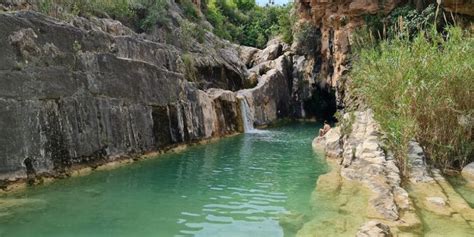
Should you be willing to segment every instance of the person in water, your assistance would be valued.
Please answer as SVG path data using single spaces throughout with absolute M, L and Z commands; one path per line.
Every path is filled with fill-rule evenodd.
M 319 129 L 319 136 L 321 137 L 325 135 L 331 128 L 331 127 L 327 121 L 324 121 L 324 125 L 323 128 Z

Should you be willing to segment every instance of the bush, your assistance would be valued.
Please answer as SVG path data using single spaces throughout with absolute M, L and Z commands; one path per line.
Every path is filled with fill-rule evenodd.
M 398 37 L 392 40 L 382 41 L 378 47 L 361 49 L 357 52 L 358 60 L 354 62 L 353 69 L 349 76 L 353 79 L 354 92 L 368 104 L 374 111 L 375 117 L 387 135 L 389 147 L 393 150 L 402 171 L 407 171 L 407 160 L 408 142 L 413 139 L 419 141 L 433 164 L 441 168 L 460 167 L 467 162 L 473 161 L 474 157 L 473 150 L 474 142 L 473 138 L 474 110 L 474 57 L 474 39 L 472 35 L 456 27 L 448 28 L 446 36 L 433 29 L 427 32 L 421 30 L 412 40 L 410 36 Z
M 198 21 L 200 18 L 199 11 L 191 0 L 181 0 L 180 2 L 181 7 L 183 10 L 185 16 L 190 20 L 194 21 Z
M 407 37 L 412 38 L 416 36 L 419 31 L 441 25 L 441 17 L 436 17 L 436 13 L 440 11 L 432 4 L 430 5 L 422 11 L 417 11 L 411 4 L 406 4 L 406 5 L 396 8 L 387 16 L 383 16 L 382 14 L 371 15 L 369 14 L 364 16 L 365 25 L 363 29 L 359 30 L 356 34 L 356 47 L 372 47 L 376 41 L 387 39 L 393 39 L 397 37 Z M 366 44 L 367 40 L 371 44 Z
M 184 76 L 187 81 L 193 82 L 197 81 L 198 78 L 197 77 L 198 72 L 195 66 L 194 60 L 191 54 L 184 54 L 182 57 L 183 62 L 184 66 Z
M 272 37 L 278 35 L 282 35 L 283 40 L 288 43 L 292 43 L 292 37 L 293 33 L 292 28 L 295 20 L 289 15 L 293 5 L 289 4 L 285 6 L 271 6 L 261 7 L 256 5 L 255 0 L 210 0 L 207 4 L 207 8 L 204 12 L 207 19 L 214 27 L 214 33 L 222 38 L 241 44 L 261 48 L 265 46 L 267 41 Z
M 158 24 L 162 26 L 167 26 L 170 24 L 170 20 L 168 11 L 169 7 L 169 0 L 142 0 L 137 4 L 146 11 L 144 18 L 140 20 L 139 24 L 141 29 L 145 31 L 149 31 L 152 27 Z

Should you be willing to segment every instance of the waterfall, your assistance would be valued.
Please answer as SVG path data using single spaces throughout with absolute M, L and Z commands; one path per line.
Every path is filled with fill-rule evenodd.
M 306 118 L 306 113 L 304 107 L 304 102 L 302 101 L 301 100 L 300 105 L 301 116 L 303 119 Z
M 244 128 L 244 132 L 247 133 L 251 132 L 255 130 L 253 123 L 253 116 L 251 113 L 249 105 L 246 98 L 244 97 L 243 96 L 240 100 L 241 111 Z

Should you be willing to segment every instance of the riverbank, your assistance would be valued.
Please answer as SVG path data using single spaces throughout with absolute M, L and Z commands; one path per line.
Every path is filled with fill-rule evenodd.
M 129 156 L 121 156 L 116 158 L 112 161 L 104 160 L 89 164 L 83 165 L 75 165 L 71 166 L 67 173 L 60 176 L 48 175 L 44 175 L 36 177 L 32 180 L 26 178 L 20 179 L 10 182 L 5 182 L 0 189 L 0 194 L 6 194 L 24 191 L 27 187 L 34 185 L 39 185 L 51 183 L 59 179 L 63 179 L 71 177 L 79 177 L 88 175 L 95 171 L 107 170 L 111 170 L 130 164 L 150 159 L 159 159 L 162 155 L 170 153 L 177 153 L 182 152 L 191 147 L 198 145 L 203 145 L 213 143 L 219 141 L 220 139 L 235 136 L 241 134 L 237 132 L 218 137 L 214 137 L 193 142 L 192 143 L 180 144 L 169 146 L 157 151 L 145 153 L 146 154 L 131 157 Z
M 323 179 L 318 182 L 318 187 L 323 182 L 331 183 L 338 179 L 343 181 L 336 182 L 335 187 L 344 187 L 344 182 L 356 182 L 349 186 L 354 190 L 356 186 L 368 192 L 363 192 L 369 199 L 357 204 L 351 205 L 341 205 L 335 209 L 349 216 L 358 214 L 358 218 L 348 218 L 351 222 L 342 220 L 343 226 L 349 226 L 337 234 L 352 236 L 373 236 L 370 234 L 380 234 L 384 236 L 425 235 L 429 236 L 448 233 L 452 236 L 465 236 L 474 234 L 474 211 L 462 197 L 452 187 L 437 169 L 430 169 L 426 166 L 423 151 L 419 145 L 415 142 L 410 143 L 409 155 L 410 165 L 410 176 L 406 183 L 402 183 L 400 173 L 391 154 L 383 149 L 382 134 L 370 110 L 345 115 L 341 127 L 334 128 L 323 137 L 317 137 L 313 142 L 313 149 L 325 152 L 328 160 L 336 166 L 332 172 L 330 181 Z M 301 236 L 317 236 L 318 228 L 309 224 L 301 232 Z M 344 191 L 337 194 L 335 199 L 344 197 Z M 350 199 L 355 199 L 356 195 L 349 195 Z M 364 212 L 359 209 L 360 205 L 364 206 Z M 318 206 L 322 204 L 313 203 Z M 341 177 L 337 179 L 333 177 Z

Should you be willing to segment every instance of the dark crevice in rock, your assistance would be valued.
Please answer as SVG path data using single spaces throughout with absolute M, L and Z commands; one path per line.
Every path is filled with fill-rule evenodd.
M 26 169 L 27 179 L 27 183 L 31 185 L 32 184 L 34 184 L 34 181 L 36 177 L 36 172 L 33 164 L 33 160 L 32 159 L 28 157 L 23 162 L 24 165 Z
M 197 75 L 201 82 L 198 88 L 205 90 L 211 88 L 219 88 L 227 90 L 236 91 L 244 88 L 244 78 L 240 75 L 235 72 L 235 71 L 228 69 L 224 66 L 201 66 L 196 68 L 197 70 Z
M 171 134 L 170 127 L 170 119 L 167 106 L 153 106 L 152 109 L 153 131 L 153 135 L 155 140 L 155 144 L 157 148 L 162 148 L 171 144 L 173 139 Z
M 70 167 L 72 163 L 67 147 L 66 141 L 67 141 L 62 130 L 62 126 L 59 111 L 59 102 L 56 100 L 49 100 L 44 103 L 40 124 L 42 133 L 44 133 L 46 140 L 44 147 L 46 152 L 51 158 L 53 162 L 55 170 L 60 173 L 64 173 L 68 167 Z
M 335 90 L 327 84 L 323 83 L 317 83 L 313 91 L 311 98 L 304 101 L 304 107 L 310 117 L 315 117 L 319 121 L 323 121 L 325 120 L 330 121 L 334 121 L 334 117 L 333 117 L 337 110 Z

